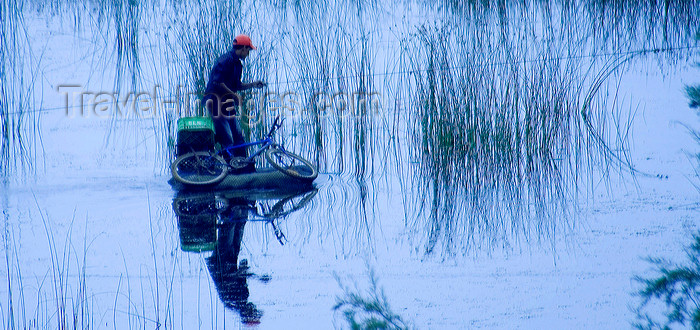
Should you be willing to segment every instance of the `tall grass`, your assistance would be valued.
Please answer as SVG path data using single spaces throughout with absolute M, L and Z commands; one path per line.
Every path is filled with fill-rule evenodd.
M 686 94 L 689 100 L 689 107 L 697 109 L 700 107 L 700 84 L 695 86 L 686 86 Z M 700 151 L 694 155 L 695 165 L 695 171 L 696 179 L 700 179 Z M 700 145 L 700 129 L 694 129 L 690 128 L 690 131 L 698 145 Z M 695 185 L 698 191 L 700 191 L 700 182 L 696 181 Z M 700 115 L 700 112 L 697 113 Z
M 161 80 L 172 97 L 181 86 L 192 97 L 181 107 L 185 112 L 163 111 L 153 127 L 169 158 L 174 152 L 174 124 L 180 116 L 205 114 L 198 103 L 215 59 L 228 50 L 237 33 L 249 33 L 259 48 L 246 62 L 245 81 L 260 79 L 270 82 L 270 91 L 298 93 L 300 105 L 277 136 L 293 150 L 313 160 L 328 177 L 327 185 L 321 193 L 324 204 L 307 213 L 344 254 L 353 249 L 371 249 L 377 225 L 378 192 L 393 184 L 386 173 L 393 168 L 399 173 L 407 229 L 420 240 L 425 253 L 458 253 L 482 248 L 511 247 L 523 241 L 548 244 L 563 227 L 576 225 L 569 208 L 576 207 L 576 196 L 597 170 L 607 173 L 610 168 L 632 168 L 626 156 L 628 119 L 611 115 L 620 111 L 614 101 L 615 81 L 642 49 L 650 50 L 648 59 L 672 63 L 692 52 L 663 50 L 696 45 L 689 37 L 698 30 L 698 1 L 635 2 L 595 0 L 563 3 L 544 1 L 421 1 L 414 3 L 427 15 L 406 23 L 407 31 L 386 30 L 386 9 L 377 1 L 286 2 L 236 1 L 166 1 L 164 5 L 146 1 L 95 1 L 99 27 L 109 30 L 110 41 L 95 46 L 116 69 L 115 89 L 126 80 L 136 89 L 142 82 L 144 49 L 151 50 L 141 34 L 157 26 L 168 51 L 165 64 L 152 60 L 169 71 Z M 29 292 L 6 212 L 4 237 L 8 298 L 3 304 L 8 328 L 96 326 L 98 312 L 88 282 L 85 238 L 82 249 L 58 243 L 48 220 L 44 221 L 52 267 L 36 294 L 37 308 L 28 308 Z M 6 176 L 19 166 L 31 167 L 38 143 L 34 84 L 41 57 L 33 53 L 24 20 L 25 2 L 0 0 L 0 167 Z M 121 278 L 114 297 L 113 320 L 125 309 L 130 327 L 172 327 L 176 320 L 172 297 L 175 271 L 161 265 L 157 275 L 150 269 Z M 252 139 L 269 129 L 271 105 L 249 94 L 256 108 L 245 108 L 244 116 L 252 118 L 247 132 Z M 389 107 L 376 117 L 374 105 L 368 97 L 314 100 L 315 93 L 352 95 L 357 92 L 367 96 L 379 91 Z M 51 7 L 71 6 L 76 23 L 93 12 L 73 3 L 53 2 Z M 158 228 L 151 227 L 151 248 L 156 251 Z M 140 304 L 137 290 L 129 280 L 141 277 Z M 122 133 L 135 128 L 124 125 L 111 128 Z M 395 42 L 383 43 L 390 33 L 398 33 Z M 362 300 L 344 301 L 362 308 Z M 165 13 L 163 21 L 147 17 Z M 434 18 L 443 23 L 425 23 Z M 376 77 L 385 77 L 383 87 Z
M 635 308 L 636 318 L 633 324 L 637 329 L 668 329 L 680 326 L 695 329 L 700 328 L 700 276 L 700 233 L 694 233 L 692 244 L 685 249 L 686 261 L 679 263 L 657 257 L 651 257 L 647 260 L 653 265 L 654 271 L 651 277 L 643 276 L 635 276 L 634 280 L 641 286 L 636 295 L 640 300 L 639 305 Z M 660 304 L 663 308 L 659 309 Z
M 629 54 L 613 54 L 600 59 L 590 55 L 590 49 L 580 46 L 586 43 L 587 31 L 565 28 L 572 25 L 580 26 L 580 16 L 566 9 L 521 10 L 515 6 L 498 11 L 492 18 L 486 10 L 472 20 L 452 19 L 443 24 L 421 26 L 409 38 L 416 41 L 406 51 L 408 89 L 416 94 L 409 102 L 410 147 L 409 161 L 416 164 L 414 172 L 407 174 L 409 188 L 409 207 L 417 217 L 413 225 L 425 231 L 426 252 L 458 253 L 474 248 L 517 245 L 519 241 L 548 243 L 558 228 L 571 226 L 569 209 L 575 206 L 580 185 L 599 167 L 605 174 L 611 165 L 631 168 L 626 156 L 629 118 L 610 124 L 610 112 L 617 113 L 619 109 L 609 109 L 606 105 L 615 104 L 615 99 L 608 100 L 606 87 L 625 67 Z
M 142 56 L 148 56 L 146 52 L 154 50 L 142 46 L 141 37 L 151 31 L 143 25 L 147 18 L 145 14 L 154 10 L 148 1 L 130 0 L 115 0 L 113 1 L 97 1 L 88 5 L 87 10 L 93 10 L 98 13 L 97 22 L 92 22 L 95 18 L 83 16 L 83 20 L 93 23 L 93 29 L 106 30 L 105 34 L 93 33 L 93 41 L 96 45 L 95 53 L 101 53 L 101 64 L 108 68 L 113 67 L 113 81 L 112 86 L 107 86 L 107 91 L 116 93 L 113 102 L 110 106 L 112 110 L 109 114 L 109 126 L 105 132 L 104 145 L 116 149 L 119 154 L 126 150 L 138 150 L 138 145 L 146 138 L 143 130 L 146 114 L 142 117 L 136 108 L 140 101 L 146 101 L 143 97 L 137 100 L 138 93 L 149 92 L 156 88 L 147 83 L 150 79 L 146 78 L 142 69 Z M 133 110 L 120 110 L 120 102 L 125 99 L 130 99 L 128 104 L 133 104 Z M 157 100 L 150 99 L 151 104 L 156 108 Z M 101 78 L 107 79 L 106 75 Z
M 172 50 L 178 54 L 178 64 L 180 82 L 189 87 L 199 99 L 203 96 L 209 73 L 218 57 L 231 50 L 235 36 L 243 32 L 240 25 L 242 8 L 240 2 L 216 1 L 209 3 L 197 3 L 185 2 L 179 11 L 183 14 L 179 18 L 183 20 L 182 28 L 178 32 L 176 43 Z M 194 115 L 203 115 L 204 107 L 196 107 Z M 191 13 L 195 13 L 194 17 L 189 17 Z
M 371 170 L 376 148 L 382 134 L 374 134 L 376 104 L 372 98 L 378 90 L 375 86 L 375 60 L 378 51 L 374 44 L 376 32 L 371 22 L 375 11 L 371 9 L 364 10 L 357 4 L 344 1 L 335 1 L 325 5 L 318 4 L 296 9 L 296 17 L 287 33 L 297 37 L 288 41 L 290 56 L 294 61 L 296 71 L 291 72 L 291 80 L 295 85 L 285 86 L 298 94 L 302 100 L 298 119 L 304 122 L 299 133 L 307 137 L 301 146 L 315 156 L 315 160 L 327 171 L 337 173 L 350 172 L 362 178 L 367 170 Z
M 127 262 L 122 250 L 124 269 L 120 270 L 117 264 L 103 263 L 106 258 L 118 258 L 119 246 L 110 248 L 109 256 L 102 255 L 95 259 L 94 245 L 99 245 L 101 237 L 90 231 L 91 219 L 86 218 L 84 228 L 78 227 L 74 217 L 65 221 L 56 221 L 45 211 L 39 208 L 37 217 L 43 224 L 44 237 L 30 235 L 34 241 L 26 242 L 22 237 L 22 222 L 16 218 L 14 210 L 8 207 L 8 194 L 3 194 L 1 202 L 3 214 L 2 246 L 6 263 L 2 270 L 3 287 L 0 303 L 0 321 L 2 329 L 35 329 L 39 328 L 66 329 L 126 328 L 131 329 L 161 328 L 166 329 L 182 328 L 185 324 L 176 316 L 183 311 L 183 300 L 188 299 L 183 295 L 176 295 L 176 267 L 180 265 L 180 259 L 172 256 L 163 243 L 159 242 L 160 234 L 169 239 L 173 232 L 164 233 L 159 222 L 149 214 L 151 248 L 145 251 L 146 255 L 153 256 L 151 264 L 137 265 L 139 269 L 130 273 L 130 266 L 135 266 L 132 260 Z M 101 265 L 113 267 L 108 276 L 100 272 Z M 158 263 L 160 253 L 172 262 L 164 264 Z M 26 248 L 33 243 L 32 249 Z
M 585 29 L 585 44 L 600 52 L 616 52 L 635 51 L 639 49 L 659 49 L 686 48 L 689 41 L 697 31 L 700 4 L 697 0 L 685 1 L 676 0 L 664 1 L 625 1 L 585 0 L 564 2 L 520 0 L 515 1 L 443 0 L 430 0 L 422 2 L 432 5 L 442 13 L 456 19 L 479 20 L 499 20 L 507 24 L 517 15 L 526 19 L 537 11 L 549 16 L 547 19 L 567 19 L 566 16 L 579 15 L 582 19 L 579 24 L 561 25 L 561 29 Z M 661 52 L 658 56 L 664 60 L 658 63 L 673 63 L 677 60 L 686 58 L 693 53 L 686 51 Z
M 138 84 L 138 77 L 140 73 L 139 40 L 139 34 L 142 11 L 144 6 L 137 0 L 118 0 L 112 2 L 109 11 L 113 19 L 113 25 L 115 29 L 116 61 L 116 67 L 115 86 L 119 86 L 123 78 L 124 73 L 128 73 L 132 88 L 137 88 Z
M 376 225 L 377 195 L 375 187 L 385 171 L 389 132 L 385 131 L 382 102 L 386 102 L 377 83 L 378 69 L 384 55 L 384 49 L 376 45 L 381 39 L 379 17 L 382 11 L 373 2 L 340 1 L 301 3 L 293 7 L 293 15 L 284 18 L 287 23 L 279 26 L 276 35 L 283 36 L 275 42 L 275 49 L 281 56 L 273 58 L 271 74 L 272 90 L 293 92 L 296 98 L 293 110 L 285 110 L 290 117 L 287 123 L 290 130 L 283 132 L 287 147 L 300 153 L 319 166 L 319 170 L 341 180 L 335 181 L 326 189 L 330 212 L 336 216 L 334 227 L 324 223 L 314 224 L 323 227 L 327 227 L 332 235 L 339 237 L 348 254 L 353 249 L 345 244 L 355 241 L 355 246 L 371 246 L 372 234 Z
M 674 64 L 677 60 L 686 59 L 693 54 L 692 49 L 686 49 L 697 31 L 697 27 L 700 22 L 700 1 L 695 0 L 687 1 L 642 2 L 628 1 L 610 1 L 592 0 L 584 2 L 585 13 L 590 26 L 591 42 L 602 50 L 617 51 L 633 51 L 641 49 L 659 50 L 681 48 L 673 52 L 662 52 L 658 54 L 660 64 Z
M 604 29 L 613 31 L 619 24 L 645 33 L 602 36 L 592 1 L 575 4 L 532 3 L 528 1 L 512 3 L 459 2 L 428 13 L 448 23 L 432 27 L 427 23 L 388 48 L 377 48 L 377 26 L 362 24 L 381 19 L 381 5 L 362 6 L 342 0 L 328 3 L 296 3 L 288 10 L 287 4 L 274 3 L 281 12 L 272 12 L 276 26 L 268 40 L 270 75 L 262 77 L 272 84 L 270 90 L 296 92 L 301 105 L 279 135 L 293 149 L 314 160 L 324 172 L 338 175 L 347 181 L 328 196 L 342 215 L 354 214 L 338 236 L 368 237 L 373 225 L 377 185 L 391 163 L 401 174 L 408 221 L 425 233 L 426 251 L 430 252 L 440 245 L 496 246 L 534 241 L 548 244 L 559 230 L 576 224 L 569 219 L 580 189 L 598 170 L 605 175 L 615 168 L 635 171 L 627 153 L 631 118 L 616 106 L 613 84 L 634 57 L 646 53 L 633 50 L 660 46 L 664 42 L 648 44 L 643 39 L 658 36 L 658 20 L 630 23 L 639 9 L 605 10 Z M 358 101 L 326 100 L 313 99 L 318 93 L 380 91 L 397 108 L 379 120 Z M 683 27 L 666 30 L 666 45 L 687 46 Z M 691 16 L 680 13 L 686 4 L 678 4 L 676 15 L 666 16 L 683 24 L 695 24 Z M 376 72 L 379 56 L 392 71 Z M 376 86 L 376 76 L 386 76 L 384 90 Z M 206 64 L 187 68 L 193 72 L 206 72 Z M 258 128 L 258 137 L 268 126 L 265 121 Z M 409 135 L 399 134 L 409 126 Z M 627 48 L 615 47 L 623 44 L 636 46 Z M 403 141 L 411 142 L 406 151 Z M 688 52 L 678 50 L 673 56 Z
M 33 163 L 38 151 L 39 134 L 37 126 L 38 116 L 34 96 L 34 86 L 37 77 L 36 68 L 40 62 L 32 52 L 30 41 L 25 24 L 23 2 L 4 0 L 0 2 L 0 174 L 4 177 L 11 175 L 18 169 L 22 172 L 31 172 L 35 167 Z
M 344 294 L 337 297 L 336 304 L 333 308 L 334 311 L 342 313 L 350 329 L 390 329 L 394 330 L 405 329 L 411 329 L 412 327 L 403 317 L 395 313 L 390 306 L 388 299 L 383 289 L 379 286 L 378 279 L 373 269 L 368 266 L 369 288 L 366 290 L 361 290 L 356 286 L 352 288 L 344 284 L 342 280 L 336 274 L 336 279 Z
M 50 264 L 45 274 L 36 276 L 25 274 L 22 267 L 27 264 L 21 259 L 20 243 L 16 240 L 15 223 L 11 218 L 6 195 L 3 204 L 4 223 L 3 238 L 6 267 L 5 289 L 7 290 L 7 299 L 0 302 L 3 307 L 1 320 L 5 329 L 28 329 L 44 327 L 51 327 L 57 329 L 84 329 L 95 328 L 97 323 L 93 309 L 94 298 L 87 287 L 85 262 L 89 244 L 85 238 L 82 243 L 82 255 L 76 248 L 71 237 L 73 222 L 72 220 L 67 235 L 63 240 L 62 246 L 57 243 L 54 228 L 49 217 L 39 210 L 40 216 L 43 222 L 47 241 Z M 32 283 L 31 278 L 36 278 L 37 283 Z M 77 267 L 76 271 L 71 267 Z

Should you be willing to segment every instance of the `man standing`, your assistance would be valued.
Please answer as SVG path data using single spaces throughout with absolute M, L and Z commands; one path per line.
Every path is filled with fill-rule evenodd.
M 242 97 L 238 92 L 253 88 L 262 88 L 267 85 L 261 81 L 249 83 L 242 83 L 241 78 L 243 69 L 242 62 L 248 55 L 250 51 L 256 49 L 247 35 L 240 34 L 233 40 L 233 49 L 218 58 L 210 73 L 203 100 L 214 122 L 216 141 L 224 147 L 246 143 L 236 116 L 240 116 L 238 109 L 242 102 Z M 235 148 L 233 157 L 247 157 L 246 148 Z M 252 166 L 247 171 L 255 170 Z

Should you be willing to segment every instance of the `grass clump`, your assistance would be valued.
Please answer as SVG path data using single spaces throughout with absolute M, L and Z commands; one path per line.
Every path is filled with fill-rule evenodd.
M 358 287 L 352 288 L 347 286 L 336 276 L 339 285 L 343 291 L 343 295 L 337 297 L 337 301 L 332 310 L 342 312 L 349 328 L 354 330 L 359 329 L 410 329 L 408 323 L 399 315 L 393 312 L 384 291 L 378 284 L 378 280 L 373 269 L 369 269 L 370 288 L 363 294 Z
M 683 264 L 675 264 L 668 260 L 659 258 L 648 258 L 655 267 L 655 275 L 647 278 L 639 276 L 635 277 L 636 281 L 641 283 L 643 287 L 637 294 L 641 299 L 640 304 L 636 311 L 638 320 L 633 325 L 640 329 L 669 329 L 676 326 L 689 326 L 693 329 L 700 329 L 700 231 L 694 235 L 694 242 L 686 251 L 687 261 Z M 666 306 L 661 320 L 646 311 L 651 302 L 658 302 Z
M 689 106 L 693 108 L 698 108 L 700 105 L 700 85 L 696 86 L 686 86 L 686 94 L 689 100 Z
M 36 110 L 36 100 L 34 96 L 34 87 L 41 59 L 33 54 L 26 29 L 27 24 L 24 17 L 24 3 L 4 0 L 0 0 L 0 176 L 7 178 L 15 174 L 33 171 L 39 142 L 38 117 Z
M 695 86 L 686 86 L 686 93 L 689 100 L 689 106 L 692 108 L 698 108 L 700 105 L 700 85 Z M 697 178 L 700 178 L 700 153 L 695 153 L 694 158 L 696 163 L 695 172 Z M 694 138 L 697 143 L 700 144 L 700 131 L 689 128 L 690 132 Z M 700 185 L 696 184 L 695 186 L 700 192 Z M 700 112 L 697 113 L 700 115 Z
M 417 224 L 428 228 L 426 253 L 430 254 L 439 249 L 449 254 L 476 246 L 495 246 L 503 233 L 516 233 L 527 239 L 537 239 L 550 235 L 554 229 L 554 219 L 562 218 L 568 202 L 576 190 L 578 170 L 581 166 L 593 164 L 593 157 L 599 154 L 579 114 L 582 104 L 581 98 L 589 88 L 585 71 L 592 65 L 567 57 L 581 50 L 549 37 L 545 41 L 508 37 L 513 33 L 530 28 L 532 22 L 511 30 L 502 37 L 497 23 L 484 27 L 459 22 L 420 27 L 413 38 L 419 41 L 416 47 L 407 49 L 410 69 L 405 79 L 414 85 L 415 97 L 410 104 L 409 154 L 416 173 L 412 184 L 426 200 L 417 202 L 417 213 L 430 216 L 428 222 Z M 594 121 L 591 129 L 602 130 L 605 126 Z M 598 115 L 602 109 L 597 104 L 592 111 Z M 534 217 L 545 220 L 538 222 L 527 222 Z M 533 49 L 531 42 L 539 45 Z

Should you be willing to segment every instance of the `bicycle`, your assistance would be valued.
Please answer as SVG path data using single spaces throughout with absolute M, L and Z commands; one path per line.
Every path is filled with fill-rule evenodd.
M 270 130 L 263 139 L 253 142 L 223 148 L 218 151 L 197 151 L 184 154 L 176 158 L 171 167 L 172 174 L 175 179 L 185 184 L 196 186 L 205 186 L 219 183 L 225 178 L 229 171 L 242 169 L 254 163 L 255 159 L 264 152 L 266 160 L 277 170 L 293 178 L 305 180 L 312 180 L 317 177 L 318 171 L 309 161 L 296 154 L 287 151 L 280 145 L 274 142 L 273 136 L 277 129 L 281 127 L 283 121 L 277 116 Z M 233 157 L 233 150 L 256 145 L 260 147 L 247 158 L 241 157 Z M 231 159 L 228 163 L 224 160 L 224 156 Z
M 240 197 L 230 197 L 220 194 L 187 194 L 173 199 L 173 209 L 178 219 L 178 223 L 181 233 L 187 229 L 198 233 L 205 232 L 207 228 L 217 227 L 228 221 L 240 221 L 224 217 L 216 220 L 230 208 L 229 200 L 238 198 L 240 202 Z M 239 210 L 243 210 L 248 213 L 243 221 L 248 222 L 259 221 L 271 225 L 275 236 L 282 246 L 287 240 L 284 234 L 274 221 L 284 218 L 308 205 L 317 194 L 318 190 L 314 188 L 276 196 L 267 196 L 249 200 L 244 204 L 235 206 Z M 212 219 L 205 222 L 201 221 L 202 217 Z M 215 234 L 208 236 L 205 240 L 216 236 Z M 209 249 L 213 244 L 205 244 Z M 196 224 L 191 220 L 196 220 Z
M 246 199 L 251 198 L 250 208 L 249 209 L 254 220 L 246 220 L 249 221 L 266 220 L 281 218 L 299 210 L 304 207 L 315 197 L 318 192 L 317 188 L 311 188 L 282 194 L 270 194 L 264 193 L 251 197 L 246 195 Z M 221 213 L 229 207 L 228 199 L 237 198 L 242 198 L 238 195 L 230 195 L 219 193 L 215 194 L 211 193 L 196 193 L 194 194 L 186 194 L 176 197 L 173 201 L 173 210 L 178 217 L 195 217 L 202 216 L 217 215 Z

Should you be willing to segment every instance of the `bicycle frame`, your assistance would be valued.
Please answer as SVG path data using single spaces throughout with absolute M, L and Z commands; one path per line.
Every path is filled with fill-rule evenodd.
M 240 145 L 230 146 L 223 149 L 219 152 L 220 156 L 226 154 L 229 158 L 233 156 L 233 150 L 250 146 L 259 145 L 263 145 L 259 148 L 248 157 L 247 156 L 246 161 L 251 161 L 265 151 L 270 146 L 274 144 L 274 143 L 270 136 L 263 139 L 255 142 L 245 143 Z
M 250 162 L 256 157 L 263 153 L 267 149 L 274 144 L 272 137 L 278 128 L 281 127 L 283 120 L 280 120 L 280 116 L 277 116 L 271 128 L 266 137 L 260 140 L 253 142 L 246 143 L 238 145 L 225 147 L 217 154 L 221 155 L 225 155 L 229 158 L 233 156 L 233 150 L 241 148 L 245 148 L 251 146 L 260 145 L 262 146 L 245 159 L 246 162 Z

